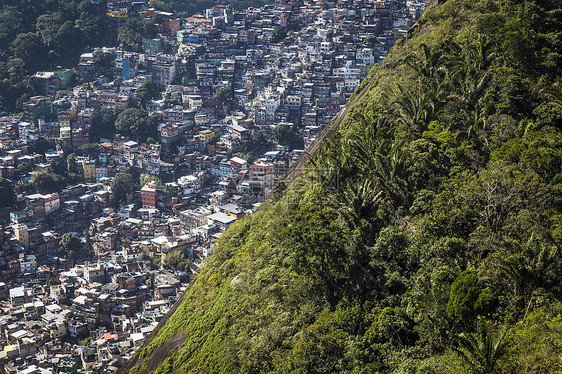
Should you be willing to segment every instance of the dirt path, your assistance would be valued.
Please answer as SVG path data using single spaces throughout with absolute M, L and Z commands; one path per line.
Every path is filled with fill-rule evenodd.
M 282 180 L 292 181 L 301 176 L 304 170 L 304 167 L 308 159 L 315 157 L 325 137 L 330 133 L 338 131 L 340 127 L 350 110 L 367 92 L 376 78 L 380 74 L 377 72 L 370 80 L 368 84 L 362 89 L 356 97 L 345 105 L 332 120 L 328 126 L 322 130 L 322 131 L 312 144 L 308 147 L 306 151 L 287 171 L 283 177 Z
M 166 322 L 173 314 L 181 304 L 184 298 L 188 291 L 189 287 L 188 287 L 181 297 L 176 301 L 172 307 L 162 319 L 155 328 L 146 339 L 144 344 L 140 348 L 137 352 L 141 352 L 152 339 L 156 337 L 159 332 L 163 327 L 166 323 Z M 143 364 L 147 360 L 151 361 L 150 358 L 155 354 L 153 352 L 143 360 L 139 360 L 136 355 L 128 361 L 122 368 L 120 368 L 117 374 L 122 374 L 126 373 L 137 364 Z M 169 344 L 165 344 L 166 346 L 164 352 L 167 352 L 167 350 L 173 348 Z M 173 337 L 173 345 L 177 345 L 182 343 L 177 341 Z M 159 352 L 162 353 L 162 349 L 159 349 Z M 166 357 L 162 357 L 163 360 Z M 182 338 L 185 340 L 185 337 Z

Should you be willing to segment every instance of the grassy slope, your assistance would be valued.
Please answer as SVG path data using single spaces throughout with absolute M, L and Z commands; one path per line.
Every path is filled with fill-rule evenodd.
M 378 70 L 375 81 L 346 118 L 338 136 L 330 140 L 318 159 L 319 170 L 295 181 L 252 216 L 244 219 L 228 230 L 182 304 L 156 337 L 140 351 L 129 373 L 168 372 L 375 372 L 484 372 L 491 367 L 496 371 L 524 372 L 530 368 L 547 373 L 560 368 L 561 340 L 559 269 L 562 225 L 560 174 L 562 139 L 560 133 L 559 58 L 554 51 L 560 47 L 560 30 L 551 29 L 561 13 L 550 3 L 500 3 L 492 1 L 451 0 L 427 11 L 411 38 L 398 44 Z M 406 56 L 415 55 L 424 64 L 422 43 L 432 52 L 439 49 L 468 61 L 484 36 L 493 43 L 494 61 L 485 67 L 487 87 L 469 107 L 468 76 L 449 86 L 417 86 L 423 77 L 403 61 Z M 364 155 L 356 150 L 364 145 L 385 150 L 389 161 L 402 157 L 385 180 L 396 182 L 393 189 L 368 161 L 363 168 Z M 368 210 L 369 193 L 352 189 L 366 180 L 374 181 L 370 188 L 384 197 Z M 486 358 L 475 354 L 474 347 L 484 346 L 490 340 L 503 349 Z M 322 173 L 337 167 L 339 184 L 335 190 L 323 182 Z M 464 286 L 469 289 L 463 298 L 483 307 L 477 310 L 451 296 Z M 485 124 L 479 129 L 464 112 L 481 114 Z M 415 119 L 407 114 L 407 101 L 419 103 Z M 442 97 L 426 99 L 423 92 L 441 91 Z M 451 40 L 460 46 L 460 51 L 446 47 Z M 436 73 L 436 82 L 450 79 Z M 183 344 L 164 346 L 172 339 Z M 510 331 L 503 340 L 499 338 L 503 330 Z M 512 33 L 519 26 L 528 32 Z M 440 108 L 428 114 L 427 106 Z M 384 116 L 387 126 L 376 121 Z M 166 346 L 166 357 L 158 348 Z M 400 203 L 400 189 L 406 195 Z

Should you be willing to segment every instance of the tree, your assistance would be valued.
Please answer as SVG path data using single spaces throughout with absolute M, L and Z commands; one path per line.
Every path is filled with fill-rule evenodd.
M 79 31 L 75 26 L 73 21 L 68 20 L 61 25 L 57 32 L 56 37 L 55 43 L 56 49 L 57 54 L 62 57 L 62 61 L 67 63 L 71 63 L 73 61 L 74 53 L 70 53 L 76 51 L 80 46 L 80 41 L 79 39 L 80 35 Z
M 288 146 L 291 150 L 294 149 L 304 149 L 304 142 L 301 136 L 295 131 L 285 124 L 277 125 L 274 130 L 274 134 L 276 141 L 280 144 Z
M 66 161 L 67 171 L 70 173 L 76 173 L 76 155 L 73 153 L 72 153 L 67 156 Z
M 251 140 L 252 142 L 255 147 L 262 147 L 268 144 L 267 139 L 263 131 L 259 130 L 254 130 L 251 135 Z
M 121 134 L 130 136 L 137 137 L 141 129 L 146 126 L 146 121 L 148 114 L 145 110 L 141 109 L 134 108 L 130 108 L 119 114 L 115 123 L 116 130 Z
M 102 41 L 103 32 L 105 24 L 103 18 L 97 15 L 91 15 L 95 12 L 83 12 L 80 14 L 80 18 L 76 20 L 76 27 L 80 32 L 80 36 L 82 40 L 82 43 L 92 46 L 97 45 Z
M 89 228 L 87 228 L 84 230 L 85 240 L 85 250 L 88 255 L 93 257 L 95 253 L 91 240 L 91 238 Z
M 367 35 L 363 41 L 363 43 L 368 45 L 372 45 L 376 42 L 377 38 L 376 35 L 370 34 L 371 35 Z
M 87 155 L 89 158 L 96 157 L 99 153 L 100 149 L 100 145 L 97 143 L 88 143 L 79 147 L 79 149 L 82 153 Z
M 67 169 L 67 163 L 61 160 L 56 160 L 51 163 L 51 168 L 52 172 L 59 175 L 60 176 L 64 176 L 65 173 L 66 175 Z
M 221 102 L 221 103 L 225 103 L 230 100 L 232 99 L 232 91 L 230 88 L 226 87 L 222 87 L 218 88 L 215 94 L 215 98 Z
M 0 207 L 11 207 L 14 201 L 14 196 L 12 183 L 11 183 L 7 180 L 3 178 L 0 178 Z
M 159 113 L 154 113 L 149 116 L 145 127 L 143 130 L 144 130 L 141 135 L 142 136 L 141 140 L 144 141 L 148 140 L 149 138 L 153 138 L 153 139 L 157 137 L 158 133 L 157 129 L 159 124 L 162 123 L 163 119 L 162 115 Z
M 98 50 L 94 52 L 93 57 L 93 61 L 95 66 L 98 67 L 108 67 L 113 59 L 113 57 L 111 54 L 104 52 L 100 50 Z
M 81 243 L 79 238 L 75 236 L 70 233 L 65 233 L 62 237 L 60 241 L 60 249 L 64 252 L 71 258 L 77 254 L 81 248 Z
M 14 41 L 12 42 L 11 49 L 14 56 L 23 60 L 28 70 L 32 70 L 41 65 L 41 62 L 45 60 L 41 57 L 45 54 L 45 47 L 38 35 L 30 32 L 28 33 L 24 33 L 18 34 Z
M 115 132 L 115 122 L 118 115 L 116 111 L 112 109 L 106 107 L 102 107 L 98 113 L 94 114 L 92 121 L 92 133 L 99 136 L 104 136 L 111 137 Z
M 258 200 L 256 196 L 249 192 L 245 192 L 242 196 L 242 197 L 238 203 L 242 208 L 247 209 L 251 209 L 253 205 L 254 204 L 258 202 Z
M 161 11 L 175 13 L 175 11 L 173 7 L 166 3 L 162 1 L 156 0 L 150 0 L 149 2 L 149 6 L 156 9 Z
M 136 89 L 135 94 L 141 108 L 145 106 L 147 101 L 153 99 L 158 96 L 158 91 L 153 83 L 147 81 Z
M 28 162 L 27 161 L 23 161 L 18 164 L 16 168 L 16 173 L 21 176 L 21 175 L 26 174 L 33 170 L 33 169 L 32 165 Z
M 477 332 L 473 333 L 463 333 L 459 336 L 461 347 L 454 349 L 471 368 L 473 373 L 480 374 L 491 374 L 498 373 L 498 360 L 504 355 L 507 346 L 505 339 L 508 329 L 504 328 L 499 332 L 495 332 L 491 322 L 483 320 L 478 322 Z
M 185 272 L 189 271 L 189 265 L 191 264 L 191 260 L 187 257 L 185 253 L 185 249 L 176 249 L 166 254 L 163 265 L 168 268 L 175 270 L 181 271 L 185 271 Z
M 133 191 L 134 185 L 134 180 L 132 175 L 127 173 L 121 173 L 116 176 L 112 182 L 111 187 L 111 192 L 110 199 L 113 205 L 116 207 L 126 204 L 127 200 L 127 196 Z
M 472 271 L 463 271 L 453 283 L 451 287 L 450 299 L 447 305 L 447 312 L 451 315 L 463 319 L 471 317 L 474 311 L 473 307 L 478 297 L 480 289 L 477 284 L 478 280 L 476 272 Z
M 271 37 L 271 41 L 275 43 L 282 41 L 286 36 L 287 34 L 286 29 L 282 28 L 279 26 L 275 26 L 272 33 Z
M 120 89 L 122 83 L 122 79 L 118 77 L 116 78 L 115 78 L 113 82 L 112 81 L 114 87 L 117 93 Z
M 139 176 L 140 185 L 143 186 L 147 183 L 151 182 L 157 187 L 162 187 L 164 186 L 161 179 L 154 175 L 144 173 Z
M 157 134 L 157 126 L 161 121 L 161 115 L 157 114 L 153 114 L 149 116 L 147 112 L 143 109 L 134 108 L 130 108 L 119 114 L 119 115 L 115 123 L 116 129 L 119 133 L 132 137 L 139 141 L 145 141 L 149 137 L 155 138 Z
M 58 174 L 53 173 L 46 171 L 41 171 L 34 174 L 32 178 L 32 183 L 34 187 L 38 192 L 43 193 L 50 193 L 55 192 L 64 187 L 65 183 L 65 178 Z
M 310 276 L 319 282 L 319 286 L 323 289 L 323 295 L 332 307 L 336 305 L 340 295 L 340 288 L 347 258 L 343 244 L 344 240 L 342 228 L 337 222 L 337 215 L 333 210 L 325 206 L 308 203 L 302 203 L 293 215 L 280 225 L 283 248 L 291 248 L 291 266 L 297 273 Z
M 57 39 L 57 35 L 58 31 L 61 26 L 62 22 L 60 14 L 43 14 L 37 18 L 36 23 L 36 28 L 41 39 L 44 44 L 50 48 L 54 49 Z
M 56 285 L 60 285 L 61 283 L 60 278 L 58 277 L 52 277 L 48 278 L 46 284 L 48 285 L 46 286 Z
M 126 28 L 120 28 L 118 32 L 118 43 L 122 44 L 128 50 L 139 52 L 142 50 L 142 37 L 140 33 Z

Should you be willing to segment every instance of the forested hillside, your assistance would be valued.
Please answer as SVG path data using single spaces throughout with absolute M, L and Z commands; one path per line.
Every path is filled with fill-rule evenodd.
M 451 0 L 429 8 L 408 37 L 397 44 L 382 66 L 374 68 L 361 89 L 367 89 L 338 130 L 330 134 L 302 177 L 290 183 L 280 183 L 267 203 L 254 215 L 242 220 L 227 231 L 180 306 L 158 335 L 142 349 L 128 367 L 128 373 L 196 373 L 269 372 L 320 373 L 553 373 L 562 371 L 562 264 L 560 248 L 562 241 L 562 40 L 562 12 L 559 1 Z
M 116 29 L 107 28 L 105 22 L 105 4 L 95 5 L 89 0 L 78 1 L 70 0 L 54 0 L 50 1 L 36 0 L 5 0 L 0 2 L 0 111 L 5 110 L 13 112 L 21 109 L 21 104 L 35 94 L 42 93 L 34 85 L 29 76 L 40 70 L 52 70 L 58 65 L 73 67 L 77 65 L 79 56 L 86 46 L 95 46 L 107 44 L 115 44 L 117 33 Z

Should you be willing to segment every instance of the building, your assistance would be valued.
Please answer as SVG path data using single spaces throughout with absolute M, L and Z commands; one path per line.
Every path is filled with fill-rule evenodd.
M 23 224 L 18 224 L 14 226 L 14 231 L 16 239 L 20 245 L 21 245 L 26 248 L 29 248 L 29 231 L 27 225 Z
M 96 168 L 95 161 L 91 160 L 84 160 L 83 159 L 82 164 L 84 179 L 87 183 L 92 183 L 96 182 Z
M 23 103 L 23 112 L 24 110 L 23 120 L 32 122 L 36 125 L 38 124 L 38 120 L 41 118 L 47 117 L 51 115 L 51 98 L 44 96 L 35 96 L 30 98 L 28 102 Z
M 161 189 L 156 187 L 157 186 L 153 183 L 150 182 L 144 185 L 141 191 L 142 208 L 157 208 L 160 204 L 161 200 L 165 195 Z
M 213 213 L 210 210 L 203 208 L 192 209 L 180 212 L 180 220 L 183 230 L 189 231 L 194 229 L 200 226 L 207 224 L 207 217 Z

